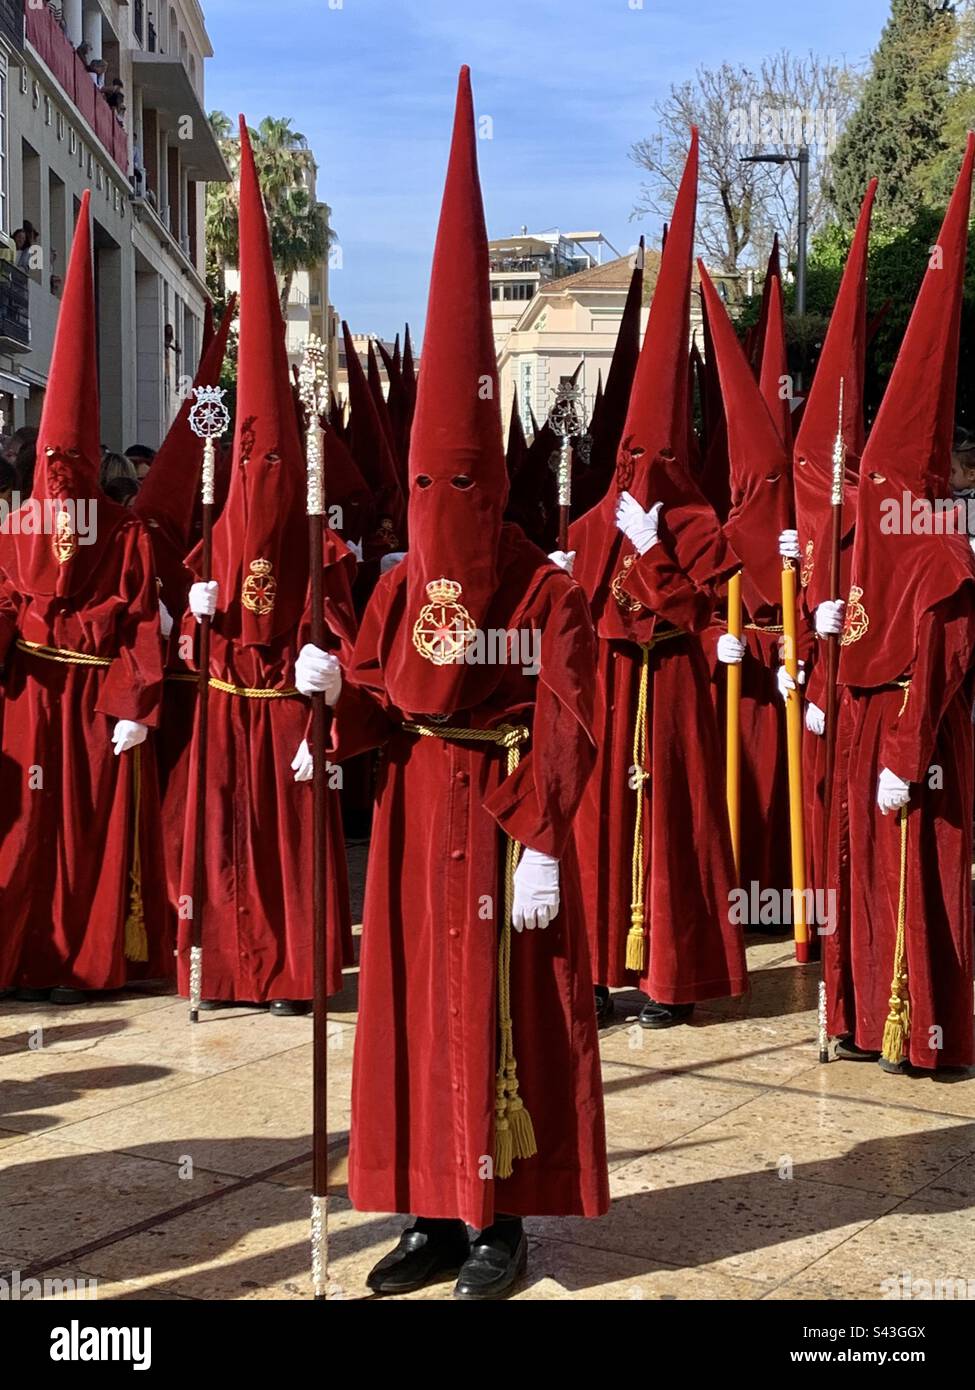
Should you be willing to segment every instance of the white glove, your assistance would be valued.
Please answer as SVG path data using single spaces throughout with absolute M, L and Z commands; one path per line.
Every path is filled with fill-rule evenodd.
M 884 768 L 881 772 L 878 781 L 877 801 L 882 814 L 886 816 L 889 812 L 898 810 L 907 805 L 910 798 L 910 789 L 909 784 L 903 781 L 888 769 Z
M 786 667 L 783 663 L 777 668 L 776 675 L 779 696 L 786 701 L 789 692 L 796 689 L 796 682 L 789 673 Z M 806 674 L 804 668 L 804 661 L 800 660 L 798 664 L 798 686 L 805 684 Z
M 190 610 L 199 623 L 205 615 L 212 618 L 215 614 L 219 588 L 218 582 L 214 580 L 202 582 L 197 582 L 190 586 L 188 601 Z
M 778 541 L 779 553 L 782 558 L 796 560 L 800 558 L 800 553 L 798 537 L 798 531 L 794 529 L 786 529 L 780 535 Z
M 346 541 L 348 548 L 355 557 L 357 564 L 363 563 L 363 544 L 361 539 L 358 541 Z
M 815 628 L 817 636 L 824 637 L 839 634 L 842 629 L 845 604 L 843 600 L 828 600 L 819 604 L 815 613 Z
M 141 723 L 125 719 L 121 719 L 116 722 L 112 735 L 112 741 L 114 745 L 114 751 L 116 755 L 128 751 L 144 742 L 147 736 L 148 730 L 147 726 Z
M 380 575 L 386 574 L 405 558 L 406 551 L 394 551 L 388 553 L 381 558 L 380 563 Z
M 294 758 L 291 763 L 291 767 L 294 771 L 294 781 L 298 783 L 312 781 L 314 766 L 314 759 L 306 740 L 303 740 L 298 749 Z
M 514 873 L 514 898 L 512 912 L 512 924 L 519 933 L 524 929 L 545 928 L 557 916 L 560 904 L 559 865 L 557 860 L 526 847 Z
M 325 693 L 326 704 L 333 707 L 340 695 L 342 686 L 341 668 L 338 659 L 332 654 L 324 651 L 309 643 L 302 647 L 295 664 L 295 685 L 302 695 Z
M 717 644 L 717 657 L 720 662 L 730 665 L 737 665 L 742 662 L 746 648 L 743 640 L 729 633 L 724 633 L 719 638 Z
M 159 603 L 160 629 L 161 635 L 163 639 L 168 639 L 172 631 L 174 624 L 174 619 L 164 603 L 160 598 Z
M 805 713 L 805 724 L 808 731 L 814 735 L 822 737 L 825 733 L 825 712 L 813 702 L 807 702 Z
M 625 491 L 619 495 L 616 514 L 616 525 L 627 537 L 640 555 L 646 554 L 658 541 L 659 514 L 663 506 L 662 502 L 655 503 L 648 513 L 644 510 L 632 495 Z
M 548 556 L 549 560 L 571 575 L 576 555 L 575 551 L 566 552 L 559 550 L 555 550 Z

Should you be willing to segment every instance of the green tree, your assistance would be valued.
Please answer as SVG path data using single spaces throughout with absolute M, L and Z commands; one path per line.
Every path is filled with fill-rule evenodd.
M 293 129 L 290 118 L 265 117 L 250 136 L 258 175 L 268 215 L 273 259 L 281 281 L 281 311 L 285 315 L 295 272 L 314 267 L 328 255 L 330 236 L 323 204 L 316 202 L 309 189 L 316 167 L 306 137 Z M 239 140 L 227 115 L 216 110 L 208 117 L 234 180 L 230 183 L 209 183 L 206 210 L 207 269 L 208 286 L 215 304 L 224 302 L 224 269 L 238 264 L 238 183 L 240 155 Z
M 958 22 L 954 0 L 891 0 L 891 14 L 875 51 L 859 105 L 839 139 L 832 161 L 832 202 L 842 226 L 854 226 L 866 184 L 873 175 L 880 179 L 874 217 L 877 227 L 905 228 L 911 224 L 919 207 L 942 184 L 945 165 L 953 159 L 957 141 L 952 141 L 948 115 L 952 98 L 952 68 L 957 56 Z M 943 176 L 932 179 L 932 168 Z

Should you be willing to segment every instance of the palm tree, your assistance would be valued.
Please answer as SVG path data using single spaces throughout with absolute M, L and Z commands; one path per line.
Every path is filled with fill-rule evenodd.
M 311 198 L 310 185 L 317 167 L 305 136 L 293 129 L 290 118 L 265 117 L 256 130 L 249 130 L 257 172 L 269 220 L 274 263 L 282 279 L 280 304 L 285 315 L 295 272 L 317 265 L 329 253 L 330 235 L 323 205 Z M 227 116 L 221 111 L 210 112 L 210 123 L 235 182 L 208 185 L 206 213 L 207 273 L 210 288 L 223 298 L 223 268 L 238 263 L 237 188 L 240 154 L 239 141 Z

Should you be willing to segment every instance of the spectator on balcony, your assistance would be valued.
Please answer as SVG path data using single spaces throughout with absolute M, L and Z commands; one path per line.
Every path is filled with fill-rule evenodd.
M 87 68 L 97 89 L 103 89 L 108 65 L 104 59 L 96 59 L 88 64 Z
M 116 77 L 112 82 L 111 87 L 105 90 L 104 96 L 106 101 L 110 107 L 117 111 L 120 106 L 124 109 L 124 86 L 120 78 Z

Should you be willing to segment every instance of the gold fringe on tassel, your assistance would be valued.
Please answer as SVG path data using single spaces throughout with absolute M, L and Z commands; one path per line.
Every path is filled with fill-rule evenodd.
M 148 948 L 142 892 L 141 873 L 140 825 L 141 817 L 141 744 L 132 749 L 133 761 L 133 844 L 130 877 L 131 881 L 129 910 L 124 929 L 124 955 L 127 960 L 135 962 L 148 962 Z
M 910 1030 L 910 1006 L 906 957 L 907 822 L 908 808 L 904 807 L 899 811 L 900 829 L 900 859 L 898 912 L 891 991 L 889 1003 L 890 1009 L 884 1028 L 882 1046 L 882 1058 L 891 1063 L 900 1063 L 905 1056 Z
M 645 796 L 644 785 L 649 776 L 645 768 L 648 736 L 647 719 L 650 645 L 643 645 L 641 649 L 642 655 L 635 722 L 632 766 L 631 771 L 636 799 L 632 861 L 631 898 L 631 925 L 626 938 L 625 969 L 642 974 L 646 967 L 647 957 L 644 904 L 646 891 L 643 834 Z

